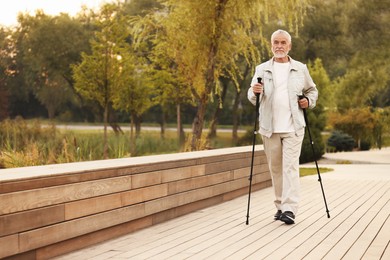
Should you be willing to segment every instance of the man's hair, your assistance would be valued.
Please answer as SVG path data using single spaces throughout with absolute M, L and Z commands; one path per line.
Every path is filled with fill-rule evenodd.
M 272 34 L 271 39 L 271 43 L 272 43 L 277 34 L 285 34 L 287 37 L 290 44 L 291 42 L 291 36 L 288 32 L 284 30 L 279 29 L 277 30 Z

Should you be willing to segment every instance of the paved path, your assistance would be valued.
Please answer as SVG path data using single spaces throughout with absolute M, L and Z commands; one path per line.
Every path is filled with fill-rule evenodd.
M 101 125 L 67 125 L 59 124 L 55 127 L 59 129 L 70 130 L 99 130 L 103 131 L 105 126 Z M 141 131 L 161 131 L 161 127 L 145 126 L 141 126 Z M 233 131 L 232 128 L 219 128 L 218 127 L 217 132 L 221 132 L 230 133 Z M 130 131 L 130 126 L 125 126 L 121 125 L 121 129 L 124 131 Z M 177 131 L 177 128 L 173 127 L 168 127 L 164 130 L 169 131 Z M 185 128 L 184 131 L 186 132 L 190 132 L 193 131 L 189 128 Z M 238 132 L 243 133 L 247 131 L 243 129 L 238 129 Z M 109 126 L 108 126 L 107 130 L 111 131 L 113 127 Z M 206 128 L 204 130 L 206 132 L 210 129 Z M 49 127 L 49 125 L 42 125 L 45 127 Z
M 375 149 L 368 151 L 341 152 L 335 153 L 328 153 L 323 156 L 325 160 L 330 160 L 334 162 L 349 163 L 357 164 L 362 163 L 371 164 L 375 163 L 376 164 L 390 164 L 390 147 L 386 147 L 381 149 L 382 150 Z

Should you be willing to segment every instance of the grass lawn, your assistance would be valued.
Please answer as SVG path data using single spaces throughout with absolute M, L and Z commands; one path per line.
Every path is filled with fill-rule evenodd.
M 311 175 L 317 174 L 317 170 L 316 167 L 310 168 L 306 168 L 306 167 L 304 168 L 300 168 L 300 177 Z M 323 173 L 333 171 L 333 170 L 334 169 L 321 167 L 319 168 L 320 174 Z

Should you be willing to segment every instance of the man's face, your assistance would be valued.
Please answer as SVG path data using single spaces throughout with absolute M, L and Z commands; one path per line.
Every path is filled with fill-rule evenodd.
M 291 44 L 288 39 L 288 38 L 285 34 L 281 33 L 279 33 L 273 38 L 272 43 L 272 51 L 274 55 L 275 58 L 280 59 L 286 58 L 288 54 L 291 49 Z

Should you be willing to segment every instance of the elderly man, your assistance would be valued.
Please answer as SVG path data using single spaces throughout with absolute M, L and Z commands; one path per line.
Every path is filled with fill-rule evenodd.
M 248 100 L 255 105 L 256 101 L 256 95 L 260 95 L 259 120 L 259 129 L 263 142 L 268 164 L 270 169 L 275 197 L 274 203 L 277 209 L 274 219 L 283 221 L 287 224 L 294 224 L 298 209 L 300 184 L 299 179 L 299 158 L 305 131 L 305 121 L 302 109 L 315 107 L 318 96 L 318 91 L 305 64 L 292 59 L 288 54 L 292 47 L 291 36 L 287 31 L 277 30 L 272 34 L 271 39 L 273 58 L 257 66 L 248 93 Z M 256 78 L 262 78 L 261 84 Z M 303 96 L 306 98 L 298 98 Z

